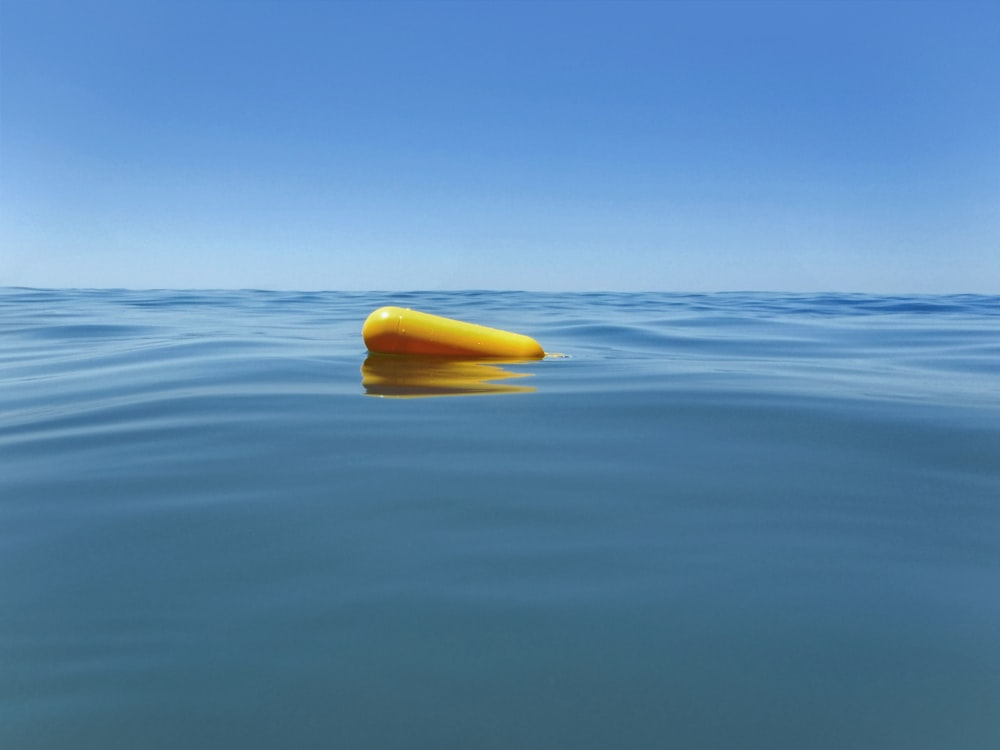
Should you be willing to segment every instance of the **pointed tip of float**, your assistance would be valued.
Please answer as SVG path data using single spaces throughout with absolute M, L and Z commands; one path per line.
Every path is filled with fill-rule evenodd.
M 529 336 L 393 306 L 386 306 L 373 311 L 365 321 L 362 332 L 363 338 L 369 351 L 376 353 L 441 356 L 525 359 L 541 359 L 547 356 L 539 343 Z

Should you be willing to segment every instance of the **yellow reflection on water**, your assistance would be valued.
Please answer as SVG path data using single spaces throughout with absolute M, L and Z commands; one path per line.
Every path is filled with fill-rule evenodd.
M 516 362 L 489 360 L 473 360 L 405 355 L 377 354 L 370 353 L 361 368 L 363 386 L 367 395 L 404 398 L 443 396 L 523 393 L 535 392 L 536 387 L 497 382 L 518 378 L 531 377 L 531 373 L 517 373 L 502 367 Z

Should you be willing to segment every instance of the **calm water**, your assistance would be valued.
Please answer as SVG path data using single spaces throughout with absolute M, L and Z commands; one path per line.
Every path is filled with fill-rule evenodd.
M 1000 298 L 767 295 L 33 291 L 0 291 L 0 747 L 19 748 L 456 748 L 764 748 L 983 749 L 1000 747 Z M 516 364 L 368 362 L 359 329 L 369 311 L 393 303 L 527 333 L 566 357 Z

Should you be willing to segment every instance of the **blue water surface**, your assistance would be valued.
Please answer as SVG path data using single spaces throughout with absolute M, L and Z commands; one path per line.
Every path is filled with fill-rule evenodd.
M 7 748 L 435 748 L 771 748 L 986 749 L 1000 744 L 1000 298 L 970 295 L 919 297 L 757 294 L 323 293 L 8 289 L 0 291 L 0 746 Z M 558 356 L 530 362 L 419 366 L 368 358 L 360 333 L 366 315 L 386 303 L 528 333 Z

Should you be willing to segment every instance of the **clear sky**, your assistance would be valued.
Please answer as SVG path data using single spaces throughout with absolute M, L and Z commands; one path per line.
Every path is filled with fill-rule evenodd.
M 1000 293 L 1000 2 L 652 2 L 340 2 L 316 0 L 0 0 L 0 286 L 314 289 L 743 290 Z

